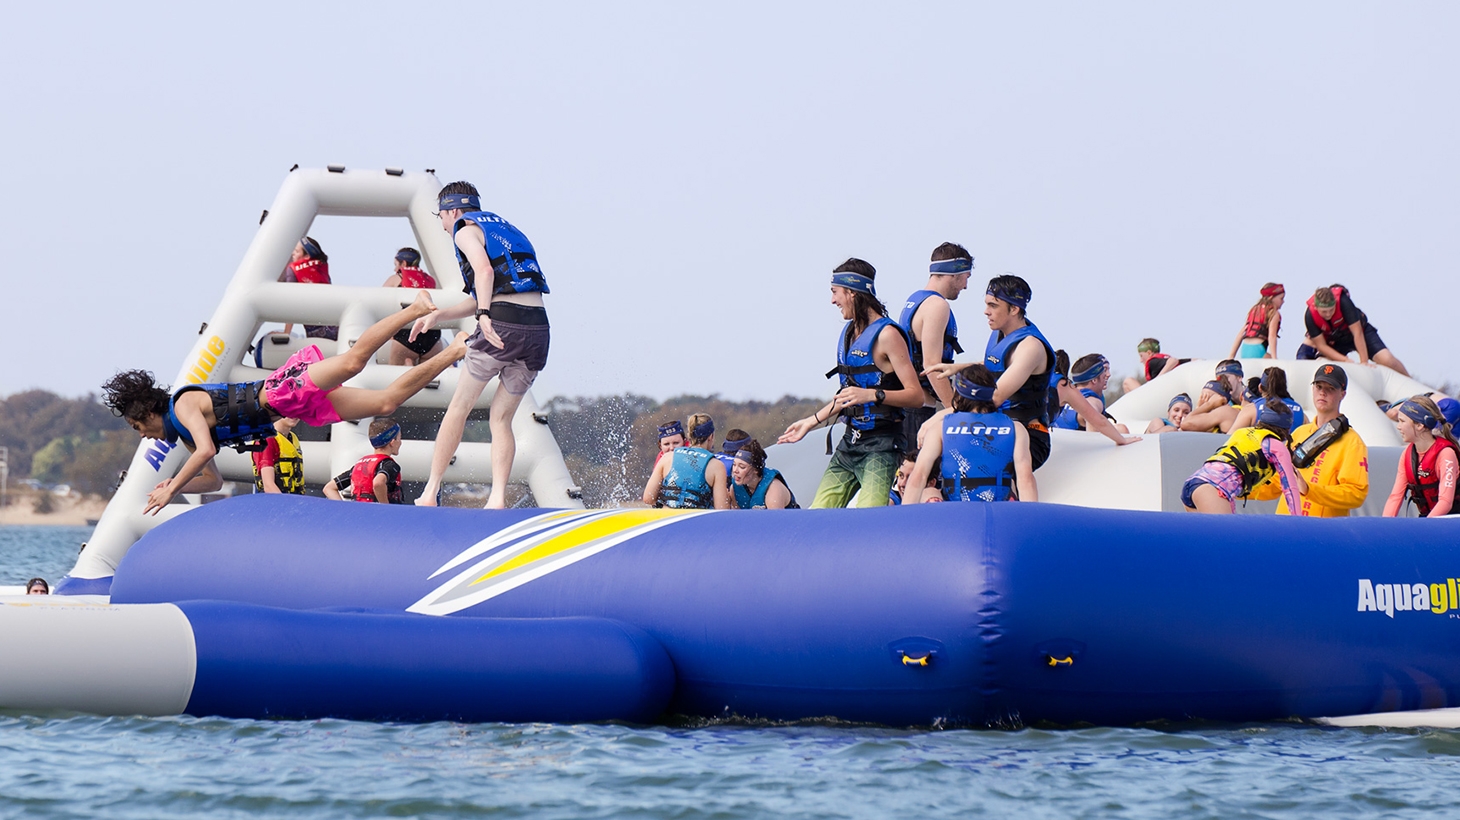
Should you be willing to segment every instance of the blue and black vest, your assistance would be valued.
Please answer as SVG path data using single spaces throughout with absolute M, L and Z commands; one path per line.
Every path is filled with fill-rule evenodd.
M 766 506 L 766 496 L 773 482 L 780 481 L 790 493 L 789 485 L 785 481 L 780 472 L 770 468 L 764 468 L 760 482 L 753 494 L 740 484 L 734 484 L 735 499 L 739 509 L 750 509 Z M 791 499 L 785 509 L 800 509 L 792 492 Z
M 734 454 L 729 454 L 722 452 L 713 454 L 724 466 L 727 478 L 732 475 L 732 471 L 734 464 L 735 458 Z
M 1295 400 L 1289 399 L 1282 399 L 1283 403 L 1289 407 L 1292 413 L 1292 418 L 1291 429 L 1295 429 L 1300 425 L 1305 423 L 1305 414 L 1303 408 Z M 1266 398 L 1259 397 L 1253 401 L 1258 416 L 1260 416 L 1265 406 Z
M 476 224 L 484 234 L 486 252 L 493 267 L 493 294 L 534 292 L 549 293 L 549 289 L 536 257 L 534 248 L 526 236 L 500 216 L 487 212 L 470 212 L 464 214 L 454 225 L 453 236 L 466 224 Z M 456 254 L 464 282 L 463 291 L 475 297 L 475 271 L 458 247 Z
M 888 391 L 900 390 L 903 386 L 895 373 L 883 373 L 875 362 L 875 345 L 882 330 L 889 326 L 897 329 L 906 344 L 907 336 L 900 326 L 884 316 L 874 321 L 855 339 L 850 338 L 854 323 L 847 322 L 841 334 L 837 350 L 838 366 L 827 373 L 827 377 L 839 376 L 842 388 L 850 386 Z M 854 441 L 873 435 L 894 435 L 899 431 L 904 415 L 901 408 L 871 402 L 844 408 L 840 414 L 847 422 L 846 436 Z
M 1027 337 L 1037 338 L 1045 350 L 1047 359 L 1045 372 L 1032 374 L 999 409 L 1010 417 L 1027 426 L 1034 422 L 1049 425 L 1051 396 L 1057 392 L 1055 386 L 1059 377 L 1054 371 L 1055 359 L 1054 349 L 1034 324 L 1028 324 L 1003 337 L 998 331 L 992 331 L 986 346 L 984 364 L 996 377 L 1007 370 L 1008 360 L 1017 345 Z
M 1066 404 L 1061 407 L 1053 422 L 1052 427 L 1075 430 L 1082 429 L 1078 413 L 1070 406 Z M 1104 398 L 1102 394 L 1088 388 L 1081 388 L 1080 392 L 1086 399 L 1100 399 L 1103 407 Z
M 938 294 L 930 290 L 919 290 L 909 296 L 898 319 L 898 325 L 902 328 L 910 343 L 911 357 L 913 368 L 919 375 L 919 380 L 924 389 L 931 391 L 931 385 L 927 377 L 921 374 L 925 368 L 922 345 L 912 328 L 912 322 L 919 307 L 930 297 Z M 953 355 L 964 352 L 958 342 L 956 318 L 952 315 L 950 306 L 950 314 L 943 336 L 942 363 L 951 363 L 955 360 Z
M 1017 438 L 1013 419 L 1002 413 L 977 414 L 955 412 L 944 416 L 942 423 L 941 489 L 946 501 L 1004 501 L 1010 498 L 1015 485 L 1013 463 Z
M 694 447 L 678 447 L 671 452 L 671 462 L 662 483 L 656 507 L 710 509 L 714 508 L 713 490 L 705 476 L 706 469 L 715 456 L 706 449 Z
M 189 385 L 179 389 L 172 395 L 164 422 L 165 436 L 170 443 L 180 439 L 190 446 L 196 446 L 192 436 L 179 421 L 175 412 L 177 398 L 187 392 L 201 390 L 208 394 L 218 424 L 210 430 L 212 440 L 217 447 L 232 446 L 241 452 L 263 449 L 268 439 L 277 434 L 273 426 L 274 416 L 261 400 L 263 381 L 245 383 L 216 383 Z

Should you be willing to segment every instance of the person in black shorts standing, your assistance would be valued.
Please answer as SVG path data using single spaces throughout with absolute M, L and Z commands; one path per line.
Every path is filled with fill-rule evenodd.
M 1408 370 L 1387 347 L 1365 314 L 1355 306 L 1347 289 L 1342 285 L 1335 284 L 1329 287 L 1317 289 L 1314 295 L 1308 299 L 1304 315 L 1306 338 L 1297 351 L 1296 358 L 1301 360 L 1322 358 L 1347 363 L 1349 353 L 1357 353 L 1360 364 L 1368 365 L 1370 360 L 1408 376 Z

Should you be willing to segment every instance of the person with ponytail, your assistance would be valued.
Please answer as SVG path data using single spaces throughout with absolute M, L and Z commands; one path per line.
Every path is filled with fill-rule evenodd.
M 1249 498 L 1252 491 L 1264 482 L 1277 476 L 1290 509 L 1298 506 L 1298 497 L 1307 490 L 1306 481 L 1296 472 L 1287 444 L 1291 428 L 1291 410 L 1281 402 L 1269 402 L 1258 417 L 1256 426 L 1234 430 L 1227 442 L 1187 480 L 1182 489 L 1181 499 L 1188 512 L 1235 514 L 1237 500 Z
M 1286 373 L 1281 368 L 1274 366 L 1265 369 L 1259 378 L 1249 380 L 1246 393 L 1250 396 L 1250 400 L 1243 403 L 1231 428 L 1251 427 L 1267 401 L 1279 401 L 1288 406 L 1292 414 L 1294 430 L 1305 424 L 1306 414 L 1302 406 L 1290 395 L 1287 385 Z
M 297 243 L 285 272 L 281 277 L 281 281 L 311 284 L 331 284 L 327 254 L 324 253 L 318 242 L 311 237 L 306 236 Z M 307 338 L 321 338 L 333 341 L 337 340 L 338 326 L 304 325 Z M 282 332 L 287 336 L 292 332 L 293 324 L 288 322 Z
M 1259 301 L 1249 310 L 1244 327 L 1235 340 L 1228 358 L 1258 359 L 1265 358 L 1276 359 L 1276 346 L 1281 324 L 1280 310 L 1285 300 L 1285 290 L 1282 284 L 1268 282 L 1261 288 Z
M 397 332 L 389 348 L 388 364 L 400 366 L 414 366 L 441 351 L 441 329 L 435 328 L 418 335 L 414 340 L 410 338 L 412 328 L 408 325 Z M 435 289 L 439 286 L 431 274 L 420 268 L 422 254 L 414 248 L 405 247 L 398 250 L 393 259 L 393 273 L 383 282 L 383 287 L 396 287 L 412 289 Z
M 953 377 L 954 396 L 952 410 L 935 415 L 905 489 L 904 504 L 921 503 L 929 478 L 937 468 L 941 477 L 940 486 L 943 500 L 993 502 L 1014 499 L 1029 502 L 1038 501 L 1029 434 L 1024 426 L 998 409 L 995 403 L 998 382 L 994 373 L 982 365 L 975 364 Z
M 686 445 L 674 449 L 669 456 L 658 460 L 644 490 L 643 501 L 647 505 L 680 509 L 731 509 L 731 494 L 728 477 L 724 465 L 708 448 L 714 437 L 715 426 L 711 416 L 697 412 L 688 418 L 688 436 Z
M 735 502 L 738 509 L 800 509 L 794 496 L 780 472 L 766 466 L 766 452 L 756 439 L 750 438 L 735 453 L 732 473 Z
M 1449 515 L 1454 512 L 1455 488 L 1460 461 L 1457 457 L 1457 443 L 1452 430 L 1434 401 L 1426 396 L 1415 396 L 1400 405 L 1398 428 L 1406 446 L 1401 456 L 1394 486 L 1386 502 L 1383 515 L 1387 517 L 1397 516 L 1406 499 L 1413 501 L 1420 517 L 1428 518 Z

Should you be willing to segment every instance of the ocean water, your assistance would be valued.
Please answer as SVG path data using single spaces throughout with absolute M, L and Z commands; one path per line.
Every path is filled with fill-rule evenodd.
M 1442 817 L 1457 813 L 1460 788 L 1460 732 L 1423 730 L 1342 730 L 1295 724 L 1203 724 L 1005 731 L 927 730 L 826 724 L 766 725 L 678 721 L 656 726 L 453 724 L 395 725 L 342 721 L 276 722 L 198 718 L 106 718 L 69 714 L 31 715 L 0 712 L 0 817 L 196 818 L 516 817 L 811 818 L 873 817 L 1172 818 Z M 87 528 L 0 527 L 0 583 L 17 584 L 37 574 L 54 582 L 70 567 Z

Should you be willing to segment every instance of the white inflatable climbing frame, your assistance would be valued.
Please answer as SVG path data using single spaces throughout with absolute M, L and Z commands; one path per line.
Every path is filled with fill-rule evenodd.
M 292 169 L 256 233 L 212 317 L 204 325 L 172 384 L 255 381 L 267 377 L 269 370 L 253 366 L 252 343 L 265 323 L 339 325 L 338 343 L 318 339 L 326 356 L 345 351 L 368 326 L 403 307 L 411 292 L 387 287 L 323 286 L 278 282 L 294 247 L 318 216 L 406 217 L 413 230 L 425 264 L 440 284 L 450 286 L 459 276 L 453 245 L 435 213 L 440 183 L 432 172 L 416 173 L 397 170 L 349 170 L 334 165 L 326 169 Z M 174 474 L 187 458 L 186 449 L 144 439 L 70 576 L 71 580 L 108 579 L 133 543 L 152 527 L 192 507 L 174 503 L 155 516 L 142 516 L 147 495 L 159 481 Z M 540 506 L 583 507 L 557 444 L 530 392 L 522 401 L 512 423 L 517 447 L 510 481 L 527 485 Z M 329 441 L 303 441 L 305 482 L 321 485 L 369 452 L 366 421 L 333 424 Z M 465 442 L 445 477 L 446 481 L 484 483 L 490 478 L 490 444 Z M 428 477 L 433 441 L 405 440 L 398 458 L 404 481 L 423 481 Z M 451 368 L 402 407 L 444 409 L 455 391 L 458 368 Z M 225 480 L 253 483 L 250 457 L 226 448 L 215 460 Z M 405 369 L 373 362 L 349 386 L 384 388 Z M 431 291 L 437 306 L 448 307 L 466 297 L 457 288 Z M 475 408 L 489 408 L 497 383 L 491 383 Z M 443 330 L 468 330 L 469 319 L 454 327 L 443 323 Z

